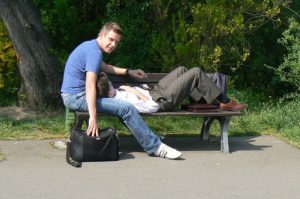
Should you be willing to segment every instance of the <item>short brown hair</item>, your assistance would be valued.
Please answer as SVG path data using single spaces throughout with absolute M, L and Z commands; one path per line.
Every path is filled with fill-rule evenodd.
M 117 23 L 113 22 L 109 22 L 105 24 L 104 24 L 99 33 L 98 36 L 102 33 L 105 34 L 112 30 L 114 32 L 120 35 L 122 35 L 122 30 L 121 28 Z
M 109 91 L 110 89 L 108 76 L 103 72 L 102 72 L 98 75 L 96 85 L 96 92 L 97 98 L 107 98 L 109 95 Z

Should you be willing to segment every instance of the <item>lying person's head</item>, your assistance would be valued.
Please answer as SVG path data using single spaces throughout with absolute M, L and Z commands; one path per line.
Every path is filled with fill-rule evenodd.
M 109 80 L 107 75 L 103 72 L 101 72 L 98 76 L 96 84 L 96 90 L 97 98 L 101 98 L 114 97 L 115 95 L 115 90 L 112 85 L 112 84 Z

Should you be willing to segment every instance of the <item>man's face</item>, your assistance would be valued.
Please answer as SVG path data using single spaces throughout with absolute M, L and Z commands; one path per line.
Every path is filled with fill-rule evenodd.
M 116 93 L 116 91 L 113 87 L 112 83 L 109 81 L 109 92 L 108 97 L 112 98 L 115 97 Z
M 100 46 L 101 50 L 107 53 L 111 53 L 118 45 L 121 39 L 121 35 L 118 34 L 111 30 L 111 31 L 107 32 L 109 33 L 104 34 L 100 34 Z

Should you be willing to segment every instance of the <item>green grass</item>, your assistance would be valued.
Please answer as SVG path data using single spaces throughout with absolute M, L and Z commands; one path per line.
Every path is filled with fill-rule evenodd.
M 44 113 L 40 113 L 36 116 L 32 118 L 26 119 L 28 118 L 22 119 L 15 119 L 10 117 L 0 116 L 0 139 L 4 140 L 19 139 L 40 139 L 55 138 L 59 138 L 66 137 L 67 133 L 64 129 L 64 113 L 61 111 L 49 114 Z
M 267 96 L 250 91 L 241 91 L 231 90 L 229 94 L 231 98 L 236 98 L 249 104 L 248 108 L 245 112 L 244 116 L 238 117 L 232 117 L 230 124 L 229 131 L 229 136 L 237 136 L 270 134 L 280 138 L 295 146 L 300 148 L 300 127 L 299 123 L 300 119 L 300 100 L 296 100 L 288 102 L 282 102 L 278 100 L 274 100 Z M 52 113 L 39 113 L 36 117 L 29 119 L 15 119 L 4 116 L 0 116 L 0 140 L 23 139 L 36 139 L 59 138 L 68 138 L 68 132 L 65 128 L 65 120 L 64 110 Z M 145 117 L 146 123 L 157 133 L 169 136 L 190 136 L 199 135 L 203 118 L 199 117 L 185 116 L 172 117 L 168 116 L 162 117 Z M 99 121 L 100 127 L 114 126 L 118 131 L 120 135 L 131 135 L 116 117 L 104 117 Z M 211 129 L 211 136 L 219 136 L 219 127 L 215 121 Z
M 245 117 L 234 117 L 230 125 L 231 135 L 243 135 L 246 133 L 250 133 L 265 134 L 274 135 L 288 142 L 294 146 L 300 148 L 300 99 L 295 100 L 286 102 L 279 100 L 275 100 L 270 97 L 260 94 L 256 94 L 251 91 L 243 92 L 239 92 L 235 91 L 234 97 L 241 99 L 249 104 L 249 108 L 245 113 Z

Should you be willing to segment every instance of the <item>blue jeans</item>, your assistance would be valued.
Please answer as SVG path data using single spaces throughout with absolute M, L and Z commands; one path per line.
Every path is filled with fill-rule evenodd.
M 148 154 L 152 154 L 153 152 L 157 150 L 161 142 L 158 136 L 154 134 L 152 130 L 148 127 L 136 109 L 133 105 L 125 101 L 119 100 L 112 98 L 97 98 L 97 111 L 99 112 L 108 113 L 117 116 L 122 119 L 123 122 L 136 138 L 138 142 Z M 85 92 L 74 94 L 62 94 L 63 101 L 65 106 L 69 109 L 75 111 L 75 110 L 82 111 L 88 111 L 88 107 L 87 105 Z

